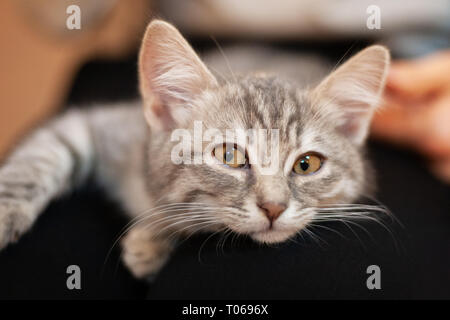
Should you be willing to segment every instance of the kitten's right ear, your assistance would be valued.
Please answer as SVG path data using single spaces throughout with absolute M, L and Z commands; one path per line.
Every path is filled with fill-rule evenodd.
M 168 130 L 175 127 L 190 115 L 191 102 L 206 89 L 217 85 L 217 81 L 188 43 L 174 26 L 161 20 L 154 20 L 148 26 L 142 42 L 139 58 L 139 71 L 140 89 L 144 104 L 144 113 L 147 121 L 154 130 Z

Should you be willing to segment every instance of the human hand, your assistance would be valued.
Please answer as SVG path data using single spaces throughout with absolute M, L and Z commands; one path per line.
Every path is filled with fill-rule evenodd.
M 380 112 L 375 115 L 370 132 L 374 138 L 411 148 L 419 152 L 429 160 L 431 170 L 440 178 L 450 183 L 450 50 L 441 52 L 416 60 L 394 62 L 387 80 L 387 84 L 384 99 L 384 104 Z

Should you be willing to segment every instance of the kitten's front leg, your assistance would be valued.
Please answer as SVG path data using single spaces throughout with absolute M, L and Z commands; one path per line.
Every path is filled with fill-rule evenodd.
M 92 148 L 89 133 L 83 116 L 77 112 L 71 112 L 53 121 L 46 126 L 39 128 L 20 144 L 0 165 L 0 249 L 15 241 L 30 228 L 38 216 L 51 200 L 69 190 L 76 184 L 82 181 L 89 171 L 92 155 Z
M 122 243 L 123 251 L 122 255 L 124 263 L 131 271 L 136 278 L 147 278 L 151 280 L 159 271 L 164 265 L 168 259 L 173 249 L 173 242 L 162 238 L 155 239 L 151 233 L 155 232 L 147 228 L 136 226 L 130 230 L 123 240 Z
M 63 179 L 59 179 L 61 170 L 59 163 L 68 163 L 70 166 L 70 157 L 69 153 L 59 152 L 58 155 L 50 153 L 49 151 L 35 146 L 38 143 L 51 142 L 51 134 L 42 129 L 41 132 L 36 133 L 25 145 L 20 147 L 5 164 L 0 167 L 0 249 L 4 248 L 10 243 L 16 242 L 22 234 L 28 230 L 36 219 L 38 215 L 53 196 L 58 193 L 58 189 L 62 188 Z
M 0 249 L 4 248 L 10 243 L 16 242 L 22 234 L 30 228 L 35 219 L 35 215 L 36 210 L 34 209 L 32 204 L 25 201 L 16 201 L 11 199 L 7 199 L 5 195 L 0 195 Z

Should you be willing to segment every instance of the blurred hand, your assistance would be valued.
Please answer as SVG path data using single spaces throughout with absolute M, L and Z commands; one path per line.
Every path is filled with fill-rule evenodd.
M 376 138 L 411 148 L 419 152 L 429 160 L 430 167 L 435 174 L 446 182 L 450 183 L 450 50 L 415 60 L 394 62 L 387 80 L 387 85 L 384 98 L 384 105 L 379 113 L 375 115 L 371 130 L 372 136 Z

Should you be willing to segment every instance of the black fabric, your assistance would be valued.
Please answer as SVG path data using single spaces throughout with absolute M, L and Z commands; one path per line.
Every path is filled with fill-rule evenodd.
M 383 220 L 389 230 L 374 222 L 364 222 L 359 226 L 340 223 L 328 223 L 312 229 L 319 238 L 315 240 L 305 234 L 288 243 L 269 247 L 261 246 L 241 237 L 228 239 L 224 245 L 220 236 L 199 235 L 184 242 L 154 282 L 147 286 L 146 282 L 135 280 L 121 264 L 117 245 L 108 253 L 127 221 L 118 205 L 107 199 L 101 191 L 92 186 L 86 186 L 52 203 L 30 232 L 17 243 L 0 252 L 0 299 L 33 298 L 124 298 L 179 299 L 202 298 L 211 299 L 268 298 L 277 299 L 326 298 L 450 298 L 450 186 L 442 184 L 428 173 L 421 160 L 411 154 L 371 142 L 369 150 L 378 174 L 378 200 L 390 208 L 404 226 L 387 218 Z M 128 60 L 118 63 L 97 62 L 87 65 L 80 73 L 74 85 L 69 101 L 77 104 L 99 100 L 113 101 L 137 96 L 135 57 Z M 66 286 L 66 268 L 73 264 L 80 266 L 82 274 L 82 290 L 68 290 Z M 368 290 L 366 286 L 366 270 L 369 265 L 378 265 L 381 269 L 381 290 Z M 344 45 L 329 52 L 340 57 L 349 46 Z

